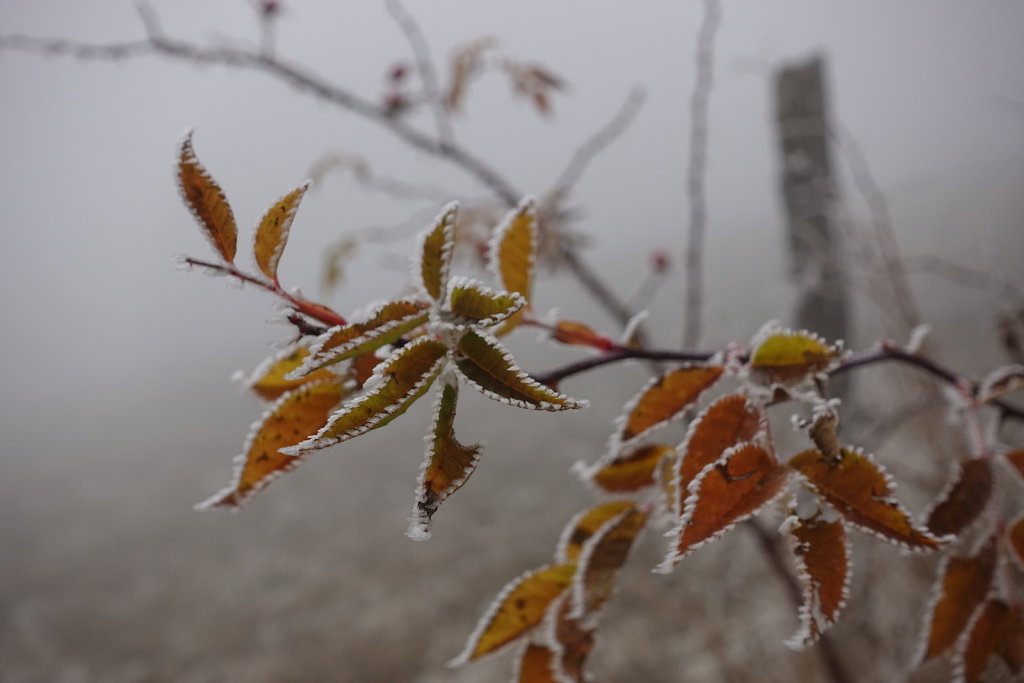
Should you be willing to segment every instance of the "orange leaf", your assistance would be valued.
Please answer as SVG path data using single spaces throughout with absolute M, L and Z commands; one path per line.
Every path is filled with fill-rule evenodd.
M 232 262 L 236 253 L 237 229 L 233 213 L 222 190 L 198 160 L 193 149 L 192 140 L 193 131 L 189 129 L 185 134 L 180 147 L 177 180 L 183 199 L 215 249 L 226 262 Z
M 378 367 L 368 384 L 374 386 L 367 393 L 347 403 L 339 410 L 333 414 L 327 423 L 317 434 L 294 446 L 290 447 L 283 452 L 295 455 L 340 443 L 386 425 L 399 416 L 426 391 L 442 369 L 448 348 L 440 342 L 428 337 L 419 337 L 397 350 L 383 363 Z
M 1021 477 L 1024 477 L 1024 449 L 1018 449 L 1003 454 L 1006 460 L 1015 470 Z
M 736 524 L 752 516 L 783 492 L 788 473 L 766 449 L 754 443 L 746 443 L 734 447 L 726 452 L 719 461 L 706 466 L 689 485 L 690 495 L 679 524 L 671 535 L 679 540 L 658 569 L 667 571 L 684 557 L 703 545 L 717 539 Z
M 584 545 L 592 536 L 608 522 L 627 511 L 635 508 L 635 502 L 619 500 L 607 502 L 596 506 L 575 516 L 563 530 L 555 555 L 557 562 L 574 565 L 578 561 Z
M 620 456 L 608 464 L 588 475 L 589 479 L 599 488 L 610 493 L 628 493 L 640 490 L 655 484 L 655 471 L 666 456 L 675 456 L 676 452 L 674 447 L 664 444 L 651 444 L 634 449 L 624 456 Z
M 936 657 L 949 649 L 957 642 L 988 593 L 997 567 L 997 550 L 996 537 L 992 536 L 976 555 L 964 557 L 946 556 L 940 564 L 923 634 L 923 653 L 918 659 L 927 660 Z
M 1009 544 L 1015 559 L 1021 568 L 1024 569 L 1024 514 L 1010 524 L 1007 532 Z
M 262 217 L 256 231 L 254 241 L 254 256 L 258 267 L 268 278 L 276 282 L 278 265 L 288 239 L 289 232 L 299 204 L 310 185 L 308 181 L 280 198 Z
M 554 665 L 559 683 L 570 681 L 574 683 L 584 683 L 588 678 L 584 675 L 583 666 L 586 658 L 593 647 L 595 630 L 592 626 L 588 628 L 583 625 L 583 620 L 570 617 L 570 601 L 563 596 L 551 609 L 553 618 L 550 639 L 555 645 L 557 656 Z
M 578 561 L 579 566 L 573 586 L 571 617 L 577 619 L 587 618 L 598 613 L 610 597 L 621 569 L 637 536 L 646 523 L 647 514 L 634 507 L 621 513 L 606 524 L 587 541 L 580 554 Z
M 786 644 L 795 649 L 803 649 L 814 643 L 826 629 L 836 622 L 839 612 L 846 604 L 851 573 L 851 554 L 846 531 L 841 521 L 828 522 L 820 519 L 801 519 L 795 515 L 788 518 L 783 524 L 781 530 L 787 537 L 802 588 L 803 601 L 799 610 L 800 630 Z
M 520 202 L 517 208 L 511 212 L 495 230 L 488 250 L 491 269 L 503 289 L 521 295 L 524 299 L 528 309 L 532 294 L 532 286 L 538 227 L 534 201 L 528 198 Z M 497 336 L 502 336 L 513 329 L 519 322 L 522 316 L 522 312 L 517 312 L 506 321 L 496 332 Z
M 830 368 L 840 356 L 839 347 L 829 345 L 815 334 L 805 331 L 795 331 L 776 328 L 768 328 L 759 335 L 760 339 L 755 341 L 750 360 L 751 375 L 752 379 L 769 386 L 777 384 L 791 386 L 801 383 L 816 374 Z
M 436 219 L 432 228 L 422 236 L 418 276 L 422 285 L 427 294 L 439 304 L 444 300 L 455 240 L 455 230 L 454 226 L 458 209 L 457 203 L 451 203 L 444 208 Z
M 450 374 L 443 378 L 434 411 L 433 425 L 428 437 L 426 459 L 420 474 L 414 506 L 407 536 L 415 540 L 425 540 L 430 538 L 430 522 L 439 505 L 464 484 L 475 470 L 483 448 L 481 443 L 466 447 L 455 438 L 453 428 L 458 392 L 457 380 Z
M 989 502 L 993 488 L 993 474 L 989 461 L 976 458 L 968 458 L 960 461 L 956 478 L 950 483 L 929 515 L 925 526 L 937 537 L 959 534 L 978 518 Z
M 760 432 L 765 429 L 764 414 L 761 408 L 748 400 L 744 394 L 731 394 L 721 397 L 711 404 L 691 423 L 686 437 L 680 448 L 680 456 L 674 477 L 674 485 L 679 494 L 675 509 L 677 516 L 681 516 L 690 493 L 689 485 L 698 474 L 709 465 L 718 461 L 726 451 L 740 443 L 750 441 Z
M 237 508 L 265 487 L 275 478 L 297 467 L 305 459 L 280 453 L 281 448 L 297 444 L 324 426 L 333 410 L 343 398 L 345 393 L 340 380 L 327 380 L 310 382 L 280 397 L 253 427 L 248 438 L 242 455 L 238 456 L 233 481 L 229 486 L 196 507 L 201 509 L 220 508 Z
M 587 403 L 563 395 L 537 382 L 518 367 L 509 352 L 491 335 L 470 330 L 461 337 L 458 343 L 460 357 L 456 357 L 456 366 L 466 380 L 486 396 L 503 403 L 523 408 L 559 411 L 585 407 Z
M 696 402 L 702 393 L 716 382 L 725 368 L 718 365 L 694 365 L 679 368 L 668 372 L 654 379 L 635 397 L 627 405 L 627 412 L 618 437 L 626 442 L 643 436 L 675 419 L 681 417 L 685 410 Z
M 843 448 L 841 461 L 831 460 L 815 449 L 802 452 L 791 459 L 788 464 L 803 476 L 810 486 L 851 523 L 861 528 L 875 533 L 884 539 L 911 550 L 936 550 L 943 544 L 927 531 L 915 527 L 906 511 L 892 495 L 892 484 L 887 474 L 871 458 L 856 450 Z
M 557 666 L 558 653 L 548 646 L 529 642 L 517 661 L 517 667 L 513 679 L 518 683 L 561 683 L 555 676 L 553 667 Z
M 305 384 L 313 381 L 337 378 L 334 374 L 327 370 L 319 370 L 294 380 L 285 379 L 286 375 L 299 368 L 310 353 L 309 349 L 303 346 L 293 346 L 282 351 L 265 360 L 244 382 L 252 391 L 265 400 L 271 401 L 277 399 L 283 394 Z
M 528 572 L 506 585 L 487 611 L 470 637 L 463 652 L 450 662 L 450 666 L 457 666 L 495 651 L 521 637 L 537 626 L 544 617 L 549 605 L 567 589 L 575 572 L 575 564 L 565 564 L 556 566 L 549 566 Z
M 584 323 L 570 320 L 560 320 L 555 323 L 552 335 L 553 339 L 564 344 L 590 347 L 598 349 L 604 352 L 610 351 L 615 345 L 613 341 L 607 337 L 598 333 Z
M 961 669 L 963 678 L 967 683 L 973 683 L 985 680 L 1010 680 L 1006 673 L 1017 675 L 1024 669 L 1024 615 L 1020 606 L 1011 606 L 999 599 L 993 599 L 986 602 L 971 628 L 962 657 Z M 982 676 L 991 670 L 996 672 L 991 678 Z

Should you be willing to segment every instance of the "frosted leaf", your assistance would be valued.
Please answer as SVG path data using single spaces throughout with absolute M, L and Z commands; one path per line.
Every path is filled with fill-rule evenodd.
M 483 444 L 463 445 L 455 437 L 453 428 L 458 392 L 458 381 L 450 371 L 442 376 L 434 409 L 434 415 L 430 431 L 425 438 L 426 444 L 425 460 L 421 468 L 407 536 L 414 540 L 426 540 L 430 538 L 430 522 L 440 504 L 461 487 L 475 470 L 483 449 Z
M 568 617 L 583 620 L 591 626 L 612 594 L 621 569 L 629 555 L 635 540 L 644 527 L 649 515 L 634 507 L 626 510 L 605 524 L 585 542 L 579 555 L 578 566 L 571 591 L 572 601 Z
M 800 625 L 798 632 L 785 643 L 789 647 L 800 651 L 817 641 L 821 634 L 837 621 L 839 613 L 847 603 L 852 569 L 852 553 L 848 537 L 841 521 L 826 521 L 820 518 L 806 519 L 791 514 L 782 524 L 779 531 L 786 536 L 801 587 L 802 599 L 798 614 Z
M 581 512 L 574 516 L 564 528 L 555 551 L 556 562 L 567 564 L 574 564 L 578 562 L 584 546 L 589 539 L 612 520 L 635 508 L 636 504 L 632 501 L 618 500 L 603 503 Z
M 363 354 L 393 343 L 406 334 L 427 322 L 429 316 L 427 303 L 413 299 L 400 299 L 383 303 L 368 315 L 366 320 L 333 327 L 315 339 L 311 345 L 309 354 L 300 367 L 290 373 L 286 378 L 293 379 L 301 377 L 320 368 Z
M 557 411 L 586 407 L 587 402 L 570 398 L 536 382 L 517 365 L 509 352 L 492 336 L 483 332 L 469 331 L 462 336 L 458 343 L 455 363 L 459 372 L 466 381 L 486 396 L 502 403 L 524 408 Z
M 973 458 L 964 458 L 954 465 L 954 475 L 950 480 L 927 516 L 926 528 L 937 537 L 960 534 L 979 519 L 991 500 L 994 483 L 994 477 L 989 459 Z
M 538 228 L 535 204 L 531 198 L 525 198 L 503 221 L 494 231 L 488 250 L 490 268 L 502 289 L 522 295 L 527 309 L 531 301 Z M 513 314 L 494 332 L 498 336 L 503 336 L 516 327 L 522 316 L 522 311 Z
M 400 415 L 427 390 L 444 366 L 447 350 L 445 345 L 428 337 L 419 337 L 396 351 L 388 360 L 377 366 L 374 375 L 380 383 L 363 395 L 346 403 L 342 408 L 333 414 L 327 424 L 314 436 L 281 452 L 297 455 L 309 450 L 325 448 L 351 439 L 387 424 Z
M 842 355 L 841 343 L 830 345 L 815 333 L 804 330 L 798 331 L 773 326 L 763 327 L 753 342 L 749 363 L 750 379 L 770 390 L 779 387 L 798 390 L 815 377 L 837 367 Z
M 449 666 L 455 667 L 500 650 L 529 632 L 541 623 L 550 604 L 570 586 L 576 565 L 564 564 L 555 566 L 546 566 L 525 573 L 507 584 L 500 592 L 486 612 L 469 638 L 463 652 L 449 662 Z
M 522 308 L 527 301 L 519 293 L 494 290 L 473 279 L 457 277 L 449 281 L 447 309 L 441 312 L 440 317 L 443 322 L 462 327 L 472 326 L 483 327 L 491 327 L 507 319 Z
M 197 505 L 197 509 L 224 508 L 236 509 L 278 477 L 300 465 L 304 459 L 284 454 L 281 448 L 299 443 L 322 427 L 327 421 L 331 413 L 346 393 L 339 380 L 323 380 L 310 382 L 280 397 L 251 428 L 242 452 L 235 460 L 235 468 L 231 484 L 204 502 Z
M 763 446 L 753 443 L 742 443 L 727 450 L 720 460 L 706 466 L 689 484 L 687 501 L 678 525 L 668 536 L 676 540 L 658 570 L 666 574 L 683 558 L 708 543 L 715 541 L 737 524 L 753 516 L 784 492 L 788 473 Z
M 455 242 L 455 222 L 458 210 L 458 203 L 454 202 L 444 207 L 435 220 L 432 227 L 420 238 L 419 260 L 414 265 L 415 280 L 419 282 L 424 292 L 438 304 L 444 301 Z
M 176 178 L 181 197 L 197 221 L 216 252 L 229 264 L 235 257 L 237 238 L 237 228 L 232 210 L 222 190 L 198 159 L 195 154 L 192 142 L 193 131 L 190 127 L 184 134 L 180 146 Z
M 311 381 L 330 379 L 336 377 L 331 371 L 324 369 L 309 373 L 297 379 L 286 379 L 288 375 L 301 366 L 310 354 L 310 350 L 305 346 L 300 344 L 287 347 L 267 358 L 247 377 L 243 375 L 238 379 L 248 388 L 264 400 L 275 400 L 283 394 Z
M 287 242 L 291 226 L 300 202 L 312 182 L 306 182 L 282 196 L 267 210 L 261 218 L 255 233 L 253 249 L 254 258 L 259 269 L 270 281 L 277 282 L 277 271 L 279 262 Z
M 801 475 L 806 483 L 829 503 L 851 524 L 908 551 L 935 551 L 943 545 L 944 540 L 936 538 L 930 532 L 915 525 L 910 515 L 893 495 L 895 484 L 882 467 L 875 463 L 872 457 L 857 449 L 842 448 L 840 460 L 828 458 L 816 449 L 805 451 L 790 459 L 789 466 Z

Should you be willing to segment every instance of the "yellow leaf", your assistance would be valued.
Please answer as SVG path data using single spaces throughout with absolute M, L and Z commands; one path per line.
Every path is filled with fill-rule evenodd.
M 317 370 L 298 379 L 286 379 L 286 376 L 301 366 L 304 361 L 310 354 L 309 349 L 303 346 L 294 346 L 272 356 L 264 361 L 245 382 L 252 391 L 265 400 L 273 401 L 285 393 L 312 381 L 336 378 L 330 370 Z
M 770 330 L 756 345 L 751 355 L 750 364 L 752 378 L 767 385 L 781 384 L 791 386 L 802 382 L 816 374 L 830 368 L 840 356 L 839 347 L 827 345 L 819 336 L 803 331 L 797 332 L 789 330 Z
M 647 521 L 647 514 L 635 508 L 625 511 L 605 525 L 586 542 L 578 561 L 579 565 L 573 587 L 573 599 L 571 617 L 584 618 L 598 613 L 611 596 L 621 569 L 631 550 L 633 543 Z
M 422 237 L 420 255 L 419 274 L 422 286 L 428 295 L 440 304 L 444 301 L 455 239 L 455 223 L 458 207 L 457 203 L 451 203 L 444 208 L 437 218 L 432 228 Z
M 351 439 L 385 425 L 406 411 L 410 405 L 426 391 L 442 369 L 447 351 L 445 344 L 428 337 L 419 337 L 396 351 L 376 369 L 374 375 L 366 384 L 374 386 L 367 393 L 345 404 L 343 408 L 333 414 L 325 426 L 316 435 L 282 452 L 294 455 L 331 446 Z
M 315 370 L 361 355 L 396 341 L 406 333 L 427 322 L 429 315 L 426 310 L 430 307 L 425 302 L 409 299 L 400 299 L 387 302 L 374 311 L 367 320 L 334 327 L 318 337 L 310 347 L 310 354 L 298 369 L 291 372 L 291 377 L 300 377 Z
M 254 256 L 258 267 L 268 278 L 276 282 L 278 278 L 277 274 L 278 264 L 287 242 L 290 229 L 299 204 L 311 183 L 307 182 L 280 198 L 262 217 L 256 231 L 254 241 Z
M 265 414 L 262 420 L 254 425 L 242 455 L 238 456 L 234 480 L 230 485 L 197 507 L 205 509 L 218 507 L 237 508 L 265 487 L 275 478 L 297 467 L 305 459 L 281 453 L 282 448 L 298 444 L 324 426 L 333 410 L 343 398 L 345 393 L 340 380 L 322 380 L 310 382 L 282 396 Z
M 425 540 L 430 538 L 430 525 L 432 517 L 442 502 L 464 485 L 475 469 L 483 448 L 481 443 L 466 447 L 455 438 L 453 427 L 458 393 L 457 379 L 448 373 L 442 381 L 437 402 L 434 407 L 434 417 L 432 429 L 428 436 L 426 458 L 420 474 L 411 522 L 406 535 L 415 540 Z
M 600 529 L 609 521 L 627 511 L 636 507 L 632 501 L 608 501 L 576 515 L 563 530 L 556 552 L 556 558 L 560 563 L 575 564 L 578 560 L 584 544 Z
M 513 292 L 491 290 L 478 282 L 467 278 L 455 278 L 450 282 L 448 308 L 442 315 L 443 321 L 456 325 L 471 325 L 483 327 L 489 327 L 504 321 L 524 306 L 525 300 L 521 295 Z
M 650 444 L 635 449 L 617 457 L 612 461 L 596 470 L 588 478 L 603 491 L 611 493 L 629 493 L 654 485 L 656 481 L 656 471 L 664 458 L 675 458 L 676 448 L 666 444 Z
M 232 263 L 236 252 L 237 228 L 233 213 L 222 190 L 200 163 L 195 154 L 192 143 L 192 129 L 186 132 L 180 147 L 177 178 L 182 197 L 215 249 L 225 261 Z
M 532 285 L 538 229 L 535 206 L 532 199 L 528 198 L 522 201 L 495 230 L 489 249 L 489 256 L 491 267 L 499 284 L 505 290 L 519 294 L 523 297 L 528 308 L 532 295 Z M 506 334 L 517 325 L 522 314 L 518 313 L 510 318 L 496 333 L 500 336 Z
M 535 381 L 518 367 L 506 349 L 491 335 L 469 331 L 460 338 L 457 349 L 460 355 L 456 360 L 457 368 L 467 381 L 488 397 L 507 404 L 525 408 L 558 411 L 586 407 L 586 402 L 567 397 Z
M 529 632 L 541 622 L 549 605 L 568 588 L 575 572 L 575 565 L 564 564 L 556 566 L 547 566 L 524 574 L 505 586 L 479 623 L 475 631 L 470 637 L 463 652 L 450 663 L 454 667 L 495 651 Z

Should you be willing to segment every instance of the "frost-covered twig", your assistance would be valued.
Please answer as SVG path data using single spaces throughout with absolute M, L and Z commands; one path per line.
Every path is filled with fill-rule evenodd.
M 456 141 L 451 119 L 442 99 L 440 84 L 428 44 L 416 20 L 405 8 L 399 0 L 385 0 L 385 5 L 389 13 L 404 33 L 413 53 L 423 86 L 425 95 L 435 120 L 439 143 L 442 148 L 450 146 Z
M 554 182 L 548 194 L 552 196 L 565 197 L 579 181 L 594 158 L 608 147 L 630 127 L 647 96 L 642 88 L 633 88 L 614 116 L 581 145 L 577 149 L 562 172 Z
M 705 0 L 703 20 L 699 30 L 696 55 L 696 79 L 690 105 L 691 114 L 689 159 L 687 177 L 687 195 L 689 206 L 689 217 L 687 243 L 684 262 L 686 271 L 686 291 L 683 338 L 683 347 L 690 347 L 699 343 L 702 331 L 703 307 L 703 256 L 707 217 L 705 189 L 705 177 L 708 140 L 708 109 L 713 80 L 714 40 L 721 16 L 720 0 Z

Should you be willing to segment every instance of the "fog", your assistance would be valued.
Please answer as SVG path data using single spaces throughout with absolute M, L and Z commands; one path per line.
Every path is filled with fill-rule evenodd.
M 174 268 L 177 253 L 206 257 L 209 248 L 178 196 L 172 172 L 181 131 L 194 126 L 196 152 L 225 189 L 244 232 L 280 194 L 307 178 L 315 161 L 329 151 L 361 155 L 382 173 L 478 197 L 488 192 L 458 168 L 415 151 L 384 128 L 257 73 L 145 57 L 95 63 L 4 50 L 0 52 L 3 353 L 0 368 L 9 390 L 0 395 L 0 678 L 6 681 L 457 680 L 442 664 L 457 652 L 487 602 L 506 580 L 546 560 L 562 524 L 591 497 L 567 472 L 573 462 L 599 455 L 611 420 L 644 379 L 644 367 L 617 368 L 571 381 L 563 389 L 594 404 L 579 416 L 515 415 L 474 396 L 465 409 L 466 438 L 490 441 L 479 474 L 438 514 L 436 541 L 417 545 L 403 536 L 429 414 L 418 406 L 385 432 L 317 456 L 238 515 L 193 512 L 190 506 L 224 486 L 249 424 L 262 409 L 228 377 L 253 367 L 291 334 L 268 295 Z M 831 113 L 858 144 L 887 200 L 904 254 L 941 256 L 1022 285 L 1024 142 L 1024 7 L 1021 3 L 748 1 L 727 3 L 717 41 L 709 128 L 706 346 L 747 340 L 764 321 L 791 315 L 794 291 L 787 281 L 771 82 L 775 67 L 819 53 L 826 57 Z M 639 287 L 654 249 L 668 250 L 676 265 L 651 306 L 651 333 L 661 346 L 679 345 L 689 109 L 700 3 L 438 1 L 408 4 L 443 69 L 454 47 L 483 35 L 497 36 L 502 53 L 547 65 L 570 85 L 542 118 L 495 73 L 475 81 L 456 126 L 458 139 L 528 194 L 544 192 L 577 147 L 610 118 L 633 87 L 643 87 L 647 99 L 633 126 L 595 160 L 570 200 L 584 215 L 576 227 L 591 237 L 584 256 L 624 298 Z M 752 543 L 697 558 L 692 574 L 651 579 L 660 544 L 651 537 L 627 579 L 635 584 L 612 612 L 593 667 L 600 680 L 680 680 L 689 665 L 695 679 L 745 680 L 759 655 L 782 680 L 817 666 L 813 655 L 786 652 L 780 635 L 795 625 L 781 592 L 700 603 L 701 589 L 686 578 L 716 572 L 733 551 L 754 554 Z M 381 3 L 292 1 L 278 24 L 276 53 L 375 101 L 384 94 L 386 69 L 409 56 L 408 45 Z M 323 248 L 340 236 L 439 207 L 374 194 L 339 172 L 326 177 L 303 201 L 281 269 L 282 281 L 317 297 Z M 975 373 L 1000 361 L 992 320 L 1005 302 L 995 290 L 965 288 L 929 273 L 910 273 L 912 285 L 948 359 Z M 132 2 L 7 0 L 0 5 L 0 34 L 65 37 L 102 44 L 143 36 Z M 259 36 L 255 13 L 244 0 L 154 2 L 167 34 L 224 45 L 253 45 Z M 363 246 L 329 305 L 344 313 L 404 288 L 411 239 Z M 615 332 L 615 323 L 563 272 L 540 281 L 536 304 Z M 721 668 L 691 624 L 708 618 L 750 647 Z M 533 371 L 551 367 L 581 354 L 533 344 L 532 333 L 520 333 L 511 343 Z M 842 213 L 867 231 L 867 209 L 840 157 Z M 458 680 L 507 680 L 508 657 L 460 672 Z M 745 619 L 740 600 L 775 605 L 778 613 Z M 685 616 L 661 606 L 672 593 L 692 599 Z M 883 331 L 859 326 L 849 345 L 862 348 Z M 409 121 L 430 131 L 427 111 Z

